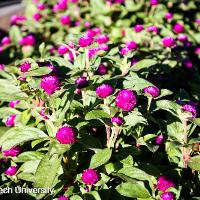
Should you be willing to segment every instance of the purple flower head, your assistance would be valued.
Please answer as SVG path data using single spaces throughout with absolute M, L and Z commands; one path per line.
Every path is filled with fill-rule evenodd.
M 101 64 L 101 66 L 100 64 L 96 72 L 98 75 L 103 75 L 107 74 L 108 70 L 108 69 L 105 65 Z
M 173 14 L 168 12 L 169 13 L 166 13 L 165 17 L 167 20 L 171 20 L 173 18 Z
M 130 50 L 126 47 L 125 47 L 121 49 L 120 52 L 121 55 L 124 56 L 128 54 Z
M 178 23 L 176 23 L 173 27 L 173 31 L 176 33 L 180 33 L 184 32 L 184 26 L 182 24 Z
M 35 13 L 33 16 L 33 19 L 36 21 L 40 21 L 40 20 L 42 17 L 43 16 L 39 13 Z
M 59 142 L 61 144 L 72 144 L 76 142 L 77 140 L 77 134 L 74 128 L 68 126 L 64 126 L 62 127 L 58 130 L 56 134 L 56 138 Z
M 10 101 L 9 103 L 9 107 L 13 108 L 18 104 L 20 103 L 20 100 L 16 100 L 14 101 Z
M 36 42 L 36 40 L 34 36 L 33 35 L 30 35 L 26 36 L 20 40 L 19 44 L 25 46 L 33 46 Z
M 10 44 L 11 42 L 10 38 L 9 37 L 5 37 L 1 40 L 1 44 L 4 46 L 6 46 Z
M 64 26 L 65 25 L 70 25 L 71 24 L 71 20 L 70 16 L 66 15 L 64 17 L 63 15 L 60 19 L 60 23 Z
M 24 72 L 28 72 L 31 67 L 31 64 L 27 62 L 23 62 L 25 63 L 21 64 L 19 68 L 20 68 L 20 71 L 24 73 Z
M 175 45 L 175 40 L 171 37 L 164 37 L 162 40 L 163 46 L 167 47 L 171 47 Z
M 38 10 L 44 10 L 45 9 L 45 5 L 43 3 L 39 3 L 37 6 Z
M 116 105 L 117 106 L 123 110 L 126 111 L 131 111 L 136 105 L 136 97 L 135 93 L 131 90 L 127 89 L 124 89 L 120 91 L 116 97 L 115 101 Z
M 93 37 L 97 35 L 96 31 L 93 29 L 89 29 L 87 32 L 87 36 L 89 37 Z
M 150 0 L 150 4 L 153 6 L 157 6 L 159 4 L 158 0 Z
M 69 197 L 63 196 L 61 196 L 57 199 L 60 200 L 70 200 Z
M 195 23 L 199 25 L 200 25 L 200 18 L 199 18 L 195 20 Z
M 14 25 L 18 23 L 18 22 L 22 22 L 27 20 L 28 19 L 24 16 L 20 16 L 15 15 L 11 16 L 10 21 L 12 25 Z
M 155 140 L 155 144 L 160 146 L 161 145 L 163 144 L 165 139 L 163 135 L 160 135 L 156 137 Z
M 136 32 L 140 32 L 144 29 L 143 25 L 138 25 L 140 24 L 134 26 L 135 33 Z
M 124 122 L 123 118 L 122 118 L 118 116 L 114 116 L 111 118 L 111 122 L 114 124 L 118 124 L 116 125 L 121 126 Z
M 56 4 L 56 8 L 55 9 L 56 11 L 60 10 L 63 11 L 67 9 L 67 0 L 61 0 L 57 3 L 59 4 Z
M 67 46 L 65 45 L 61 45 L 57 48 L 59 49 L 57 50 L 60 55 L 64 55 L 65 54 L 69 51 Z
M 90 59 L 96 55 L 98 53 L 99 49 L 97 48 L 91 48 L 93 49 L 89 49 L 88 55 L 89 53 L 89 59 Z
M 108 45 L 106 44 L 100 44 L 98 48 L 99 51 L 102 51 L 100 50 L 104 51 L 108 51 L 109 49 Z
M 6 175 L 9 176 L 14 176 L 15 175 L 17 171 L 17 167 L 15 166 L 10 166 L 5 172 Z
M 106 35 L 100 35 L 96 38 L 96 42 L 99 44 L 103 44 L 108 42 L 109 41 L 109 37 Z
M 157 87 L 153 86 L 149 86 L 145 88 L 144 87 L 144 92 L 148 94 L 149 94 L 154 98 L 158 97 L 160 93 L 160 91 Z
M 111 95 L 114 91 L 113 87 L 108 84 L 103 84 L 99 86 L 96 88 L 96 95 L 101 98 L 105 98 Z
M 5 121 L 6 126 L 11 127 L 15 125 L 15 121 L 16 115 L 14 114 L 10 115 L 6 120 L 6 123 Z
M 147 32 L 153 32 L 157 34 L 158 32 L 158 27 L 154 26 L 151 26 L 147 27 Z
M 173 181 L 169 178 L 165 176 L 161 176 L 158 178 L 157 185 L 157 189 L 161 191 L 165 192 L 168 188 L 175 187 L 175 185 Z
M 43 89 L 46 93 L 50 95 L 54 93 L 55 91 L 60 89 L 60 82 L 57 76 L 55 75 L 48 75 L 50 76 L 46 76 L 42 77 L 42 79 L 40 85 L 41 89 Z
M 4 71 L 5 69 L 5 65 L 4 64 L 0 64 L 0 71 Z
M 137 43 L 133 41 L 128 41 L 130 42 L 126 42 L 126 47 L 130 50 L 136 50 L 138 47 Z
M 21 152 L 22 151 L 20 146 L 15 146 L 11 148 L 11 149 L 3 151 L 3 155 L 7 157 L 9 156 L 14 157 L 18 156 Z
M 190 112 L 191 113 L 193 118 L 195 118 L 197 115 L 197 111 L 195 107 L 191 105 L 187 104 L 186 104 L 182 107 L 183 111 Z
M 86 77 L 80 76 L 82 77 L 78 77 L 75 81 L 75 85 L 76 84 L 78 88 L 83 88 L 87 86 L 88 86 L 88 82 L 87 77 Z
M 184 66 L 189 69 L 193 68 L 193 64 L 191 60 L 188 58 L 184 60 L 183 63 Z
M 93 38 L 86 35 L 87 36 L 84 36 L 79 39 L 79 43 L 80 47 L 85 47 L 90 46 L 93 42 Z
M 165 193 L 161 194 L 161 196 L 160 196 L 162 200 L 174 200 L 175 198 L 173 193 L 171 192 L 163 192 Z
M 92 169 L 85 169 L 87 170 L 83 171 L 82 176 L 82 181 L 87 185 L 92 185 L 96 184 L 99 180 L 99 175 L 96 170 Z
M 177 38 L 180 42 L 184 43 L 188 41 L 188 36 L 184 34 L 179 34 Z
M 198 55 L 200 54 L 200 47 L 196 47 L 194 52 L 197 56 Z
M 86 28 L 90 28 L 91 25 L 90 22 L 89 23 L 88 21 L 84 23 L 84 27 Z

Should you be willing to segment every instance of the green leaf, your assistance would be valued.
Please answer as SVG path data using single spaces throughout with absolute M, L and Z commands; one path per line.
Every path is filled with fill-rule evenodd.
M 52 73 L 52 69 L 48 67 L 40 67 L 40 68 L 32 70 L 28 72 L 27 73 L 28 76 L 41 76 L 49 74 L 51 71 Z
M 140 123 L 141 124 L 147 124 L 147 120 L 143 117 L 141 113 L 137 111 L 134 111 L 132 112 L 125 117 L 124 118 L 124 119 L 126 123 L 126 125 L 130 126 L 134 126 L 133 127 L 138 124 Z
M 158 63 L 157 62 L 157 61 L 150 59 L 146 59 L 142 60 L 136 63 L 131 69 L 131 71 L 138 71 L 145 68 L 148 68 Z
M 22 37 L 21 32 L 19 28 L 19 27 L 14 25 L 13 27 L 12 25 L 9 31 L 9 34 L 10 38 L 13 43 L 18 44 L 20 40 Z
M 32 151 L 26 151 L 28 152 L 24 152 L 17 156 L 14 160 L 16 162 L 24 162 L 34 160 L 41 160 L 43 158 L 44 154 L 40 152 Z
M 86 120 L 99 119 L 106 119 L 104 118 L 109 119 L 110 119 L 110 115 L 105 112 L 101 110 L 93 110 L 89 112 L 88 112 L 85 117 Z
M 191 157 L 188 163 L 188 165 L 191 169 L 195 170 L 200 171 L 200 156 L 199 155 L 197 156 Z
M 31 173 L 27 173 L 21 172 L 23 173 L 19 173 L 17 176 L 17 178 L 23 180 L 31 182 L 34 182 L 35 180 L 35 175 Z
M 74 66 L 69 62 L 63 58 L 54 56 L 50 56 L 52 57 L 45 58 L 48 60 L 56 63 L 60 66 L 64 66 L 68 68 L 74 68 Z
M 94 169 L 104 164 L 109 161 L 109 158 L 110 160 L 112 154 L 112 150 L 107 148 L 106 149 L 100 150 L 98 150 L 98 152 L 92 156 L 90 164 L 90 168 L 93 168 Z
M 7 107 L 3 107 L 1 108 L 0 109 L 0 118 L 3 118 L 10 115 L 14 114 L 19 115 L 20 113 L 21 112 L 13 108 Z
M 76 195 L 72 195 L 74 196 L 70 196 L 70 200 L 83 200 L 80 196 Z
M 45 123 L 46 128 L 49 136 L 51 137 L 55 137 L 56 136 L 57 128 L 53 123 L 52 121 L 48 120 L 46 120 Z
M 9 130 L 1 137 L 0 138 L 0 145 L 2 145 L 2 149 L 5 150 L 9 149 L 12 147 L 25 142 L 38 139 L 44 138 L 48 137 L 44 132 L 36 128 L 24 127 L 14 127 Z
M 151 176 L 145 172 L 144 171 L 132 166 L 128 166 L 130 167 L 125 167 L 119 170 L 118 173 L 123 174 L 132 178 L 140 180 L 150 180 L 151 178 Z
M 101 198 L 98 193 L 97 191 L 94 191 L 84 194 L 85 199 L 90 200 L 101 200 Z
M 136 2 L 132 0 L 126 0 L 125 3 L 126 9 L 129 11 L 135 12 L 139 10 L 143 5 L 144 4 L 144 0 L 138 0 L 140 1 L 137 0 Z
M 116 189 L 121 195 L 132 198 L 147 198 L 151 196 L 148 191 L 145 187 L 143 183 L 141 182 L 137 182 L 133 183 L 122 183 L 116 187 Z
M 53 185 L 55 179 L 56 179 L 59 167 L 60 167 L 61 161 L 62 156 L 58 157 L 60 156 L 57 154 L 55 154 L 50 157 L 47 155 L 44 156 L 44 157 L 39 164 L 35 174 L 35 178 L 34 187 L 37 188 L 51 188 L 55 185 Z M 42 199 L 45 195 L 46 194 L 37 194 L 37 199 Z

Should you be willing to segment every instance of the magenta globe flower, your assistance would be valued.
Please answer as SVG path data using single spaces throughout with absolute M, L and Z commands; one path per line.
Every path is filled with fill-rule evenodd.
M 4 64 L 0 64 L 0 71 L 4 71 L 5 69 L 5 65 Z
M 31 69 L 31 64 L 27 62 L 26 62 L 22 64 L 21 64 L 19 68 L 20 68 L 20 71 L 24 73 L 29 71 L 30 67 Z
M 64 17 L 63 15 L 60 19 L 60 23 L 63 25 L 70 25 L 71 24 L 71 20 L 70 16 L 66 15 Z
M 37 6 L 38 10 L 44 10 L 45 9 L 45 5 L 43 3 L 39 3 Z
M 189 58 L 184 60 L 183 59 L 183 64 L 186 68 L 190 69 L 193 68 L 193 63 L 192 62 Z
M 175 44 L 175 40 L 171 37 L 164 37 L 162 40 L 163 46 L 168 47 L 173 47 Z
M 125 47 L 121 49 L 120 52 L 121 55 L 124 56 L 128 54 L 130 50 L 126 47 Z
M 5 172 L 6 175 L 9 176 L 14 176 L 15 175 L 17 171 L 17 167 L 15 166 L 10 166 Z
M 20 100 L 15 100 L 17 101 L 10 101 L 9 103 L 9 107 L 13 108 L 18 104 L 20 103 Z
M 72 144 L 76 142 L 77 140 L 77 134 L 74 128 L 68 126 L 64 126 L 62 127 L 57 131 L 56 136 L 56 137 L 60 144 Z
M 21 152 L 22 151 L 20 146 L 13 146 L 15 147 L 10 148 L 12 149 L 6 150 L 2 152 L 4 156 L 8 157 L 9 156 L 14 157 L 18 156 Z
M 96 38 L 96 42 L 99 44 L 103 44 L 108 42 L 109 41 L 109 37 L 106 35 L 101 35 Z
M 118 107 L 125 111 L 131 111 L 136 105 L 136 97 L 135 93 L 132 90 L 126 89 L 122 90 L 121 90 L 116 97 L 115 102 L 117 107 Z
M 98 75 L 103 75 L 107 74 L 108 70 L 108 69 L 105 65 L 101 64 L 101 66 L 100 64 L 96 72 Z
M 130 41 L 126 43 L 126 47 L 130 50 L 136 50 L 138 47 L 137 43 L 133 41 Z
M 7 125 L 5 126 L 11 127 L 15 125 L 15 121 L 16 115 L 14 114 L 12 115 L 11 115 L 7 118 L 5 124 Z
M 60 45 L 57 51 L 58 51 L 59 54 L 62 55 L 66 54 L 69 50 L 67 47 L 68 46 L 62 45 Z
M 78 77 L 75 81 L 75 85 L 76 84 L 78 88 L 83 88 L 87 86 L 88 86 L 88 81 L 86 77 L 80 76 L 82 77 Z
M 33 19 L 38 22 L 39 20 L 40 22 L 40 20 L 42 17 L 43 16 L 39 13 L 35 13 L 33 16 Z
M 123 118 L 122 118 L 118 116 L 114 116 L 111 118 L 111 122 L 114 124 L 118 124 L 116 125 L 121 126 L 124 122 Z
M 159 4 L 158 0 L 150 0 L 150 4 L 153 6 L 155 6 Z
M 162 200 L 174 200 L 175 198 L 174 194 L 171 192 L 165 192 L 160 196 Z
M 99 86 L 96 88 L 96 95 L 101 98 L 105 98 L 111 95 L 114 91 L 113 87 L 108 84 L 103 84 Z
M 182 24 L 178 23 L 176 23 L 173 27 L 173 31 L 176 33 L 180 33 L 184 32 L 184 26 Z
M 69 197 L 63 196 L 61 196 L 57 199 L 60 200 L 70 200 Z
M 80 47 L 85 47 L 90 46 L 93 42 L 93 38 L 86 35 L 87 36 L 84 36 L 79 39 L 79 43 Z
M 42 77 L 42 79 L 40 85 L 41 89 L 43 89 L 46 93 L 50 95 L 54 93 L 55 91 L 60 89 L 60 82 L 57 76 L 55 75 L 49 75 L 51 76 L 46 76 Z
M 30 35 L 26 36 L 20 40 L 19 44 L 25 46 L 33 46 L 36 42 L 36 40 L 34 36 L 33 35 Z
M 193 118 L 195 118 L 197 115 L 197 111 L 195 107 L 191 105 L 187 104 L 183 106 L 182 109 L 183 111 L 190 112 L 191 113 Z
M 144 92 L 147 94 L 149 94 L 154 98 L 158 97 L 160 93 L 160 91 L 157 87 L 153 86 L 149 86 L 145 88 L 144 87 Z
M 155 26 L 151 26 L 147 27 L 147 32 L 152 32 L 156 34 L 158 33 L 158 28 Z
M 188 36 L 184 34 L 179 34 L 177 38 L 180 42 L 184 43 L 188 41 Z
M 82 176 L 82 181 L 87 185 L 92 185 L 96 184 L 99 180 L 99 175 L 96 170 L 92 169 L 85 169 L 87 170 L 83 171 Z
M 173 181 L 169 178 L 165 176 L 161 176 L 158 178 L 157 185 L 157 189 L 164 192 L 168 189 L 172 187 L 175 187 L 175 185 Z
M 164 142 L 165 139 L 163 135 L 160 135 L 156 137 L 155 140 L 155 144 L 161 146 Z
M 10 44 L 11 42 L 10 38 L 9 37 L 5 37 L 1 40 L 1 44 L 4 46 L 6 46 Z
M 171 20 L 173 18 L 173 14 L 168 12 L 168 13 L 165 14 L 165 18 L 168 20 Z
M 138 25 L 140 24 L 134 26 L 135 33 L 136 31 L 137 33 L 142 31 L 144 29 L 143 25 Z

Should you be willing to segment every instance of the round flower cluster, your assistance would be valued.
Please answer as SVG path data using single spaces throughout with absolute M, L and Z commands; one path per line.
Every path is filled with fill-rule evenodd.
M 117 107 L 118 107 L 125 111 L 131 111 L 136 105 L 136 97 L 135 93 L 131 90 L 127 89 L 124 89 L 120 91 L 116 97 L 115 102 Z
M 31 64 L 27 62 L 26 62 L 22 64 L 21 64 L 19 68 L 20 68 L 20 71 L 24 73 L 29 71 L 30 67 L 31 69 Z
M 77 140 L 77 134 L 74 128 L 68 126 L 64 126 L 62 127 L 57 131 L 56 136 L 56 137 L 60 144 L 72 144 L 76 142 Z
M 122 118 L 118 116 L 114 116 L 111 118 L 111 122 L 114 124 L 118 124 L 116 125 L 121 126 L 124 122 L 123 118 Z
M 108 84 L 103 84 L 99 86 L 98 86 L 96 90 L 96 95 L 101 98 L 105 98 L 109 96 L 113 93 L 114 90 L 113 87 Z
M 153 86 L 149 86 L 145 88 L 144 87 L 144 92 L 151 95 L 154 99 L 155 98 L 159 96 L 160 91 L 157 87 Z
M 129 53 L 130 51 L 135 50 L 139 47 L 138 46 L 136 42 L 134 41 L 130 41 L 125 44 L 125 47 L 122 48 L 120 52 L 120 54 L 124 56 L 125 55 Z
M 20 146 L 13 146 L 15 147 L 10 148 L 12 149 L 6 150 L 2 152 L 4 156 L 8 157 L 9 156 L 14 157 L 18 156 L 21 152 L 22 151 Z
M 92 185 L 96 184 L 99 180 L 99 175 L 96 170 L 92 169 L 85 169 L 87 170 L 83 171 L 82 176 L 82 181 L 87 185 Z
M 6 175 L 9 176 L 14 176 L 15 175 L 17 171 L 17 167 L 15 166 L 10 166 L 5 172 Z
M 195 118 L 197 115 L 197 111 L 195 107 L 191 105 L 187 104 L 182 107 L 183 111 L 189 112 L 193 115 L 191 116 Z

